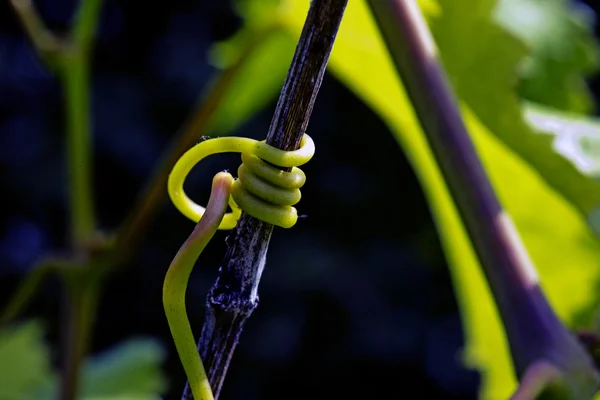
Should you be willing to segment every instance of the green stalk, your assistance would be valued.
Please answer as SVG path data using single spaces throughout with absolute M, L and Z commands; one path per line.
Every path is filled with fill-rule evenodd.
M 90 110 L 90 50 L 98 22 L 102 0 L 81 0 L 74 25 L 71 32 L 69 46 L 62 54 L 60 69 L 66 106 L 67 147 L 69 179 L 70 223 L 71 238 L 74 245 L 79 245 L 91 237 L 94 232 L 95 224 L 92 182 L 92 156 Z
M 90 274 L 88 270 L 81 270 L 69 277 L 65 276 L 66 291 L 65 312 L 65 321 L 63 341 L 65 360 L 61 377 L 60 394 L 60 400 L 75 400 L 80 398 L 80 377 L 83 363 L 88 351 L 95 314 L 102 285 L 101 274 Z
M 83 245 L 89 244 L 95 230 L 95 221 L 92 182 L 93 181 L 90 109 L 90 52 L 100 13 L 103 0 L 81 0 L 67 49 L 63 52 L 59 72 L 61 77 L 66 104 L 67 147 L 68 161 L 71 240 L 76 252 Z M 66 324 L 64 368 L 61 384 L 61 400 L 77 400 L 80 380 L 81 366 L 88 350 L 92 325 L 101 288 L 104 268 L 88 259 L 74 279 L 64 278 L 68 293 L 65 317 Z M 95 273 L 94 266 L 100 270 Z
M 67 151 L 68 168 L 71 240 L 75 246 L 80 245 L 93 235 L 95 223 L 93 200 L 92 175 L 92 157 L 90 123 L 89 62 L 85 56 L 79 52 L 66 53 L 63 59 L 63 66 L 61 75 L 66 105 Z

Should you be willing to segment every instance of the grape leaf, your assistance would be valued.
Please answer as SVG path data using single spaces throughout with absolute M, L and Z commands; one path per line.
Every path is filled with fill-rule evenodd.
M 573 325 L 576 317 L 584 311 L 588 314 L 597 303 L 595 291 L 598 280 L 597 268 L 600 263 L 600 245 L 574 205 L 586 209 L 598 204 L 598 192 L 593 181 L 579 173 L 569 162 L 552 151 L 550 139 L 531 132 L 524 120 L 512 83 L 512 76 L 520 59 L 525 55 L 525 46 L 491 22 L 492 1 L 464 2 L 442 0 L 422 5 L 454 87 L 461 99 L 463 113 L 473 140 L 501 200 L 514 219 L 518 230 L 540 272 L 542 286 L 559 315 Z M 439 170 L 428 147 L 365 2 L 355 1 L 349 4 L 330 62 L 330 70 L 385 120 L 403 148 L 417 173 L 432 209 L 451 268 L 467 334 L 466 361 L 483 372 L 481 399 L 508 398 L 516 386 L 505 337 L 494 303 L 456 210 L 450 198 Z M 297 36 L 305 11 L 302 4 L 289 14 L 289 25 Z M 587 187 L 590 191 L 567 187 L 576 184 Z M 556 190 L 557 185 L 562 190 L 563 197 Z M 586 204 L 585 196 L 594 200 Z
M 160 400 L 159 394 L 166 389 L 166 381 L 160 367 L 165 356 L 163 348 L 154 340 L 137 338 L 129 340 L 87 359 L 83 371 L 82 394 L 82 400 L 92 400 L 125 398 L 133 400 Z M 56 380 L 37 390 L 35 399 L 48 400 L 56 398 L 58 383 Z
M 472 13 L 464 11 L 470 7 L 461 2 L 446 0 L 421 0 L 420 4 L 429 20 L 430 26 L 438 44 L 445 65 L 458 96 L 469 105 L 476 115 L 502 142 L 523 158 L 556 190 L 575 206 L 586 217 L 599 213 L 600 199 L 600 182 L 588 178 L 569 160 L 553 149 L 551 137 L 535 134 L 523 115 L 523 106 L 514 88 L 518 67 L 527 54 L 527 47 L 520 40 L 493 22 L 490 14 L 502 7 L 494 8 L 495 0 L 476 0 Z M 237 0 L 238 11 L 245 17 L 244 27 L 232 38 L 215 46 L 212 53 L 215 64 L 222 67 L 229 65 L 254 42 L 256 48 L 238 72 L 234 83 L 229 89 L 210 126 L 210 134 L 222 135 L 232 131 L 249 117 L 272 101 L 281 87 L 293 53 L 295 36 L 290 36 L 281 27 L 299 23 L 305 15 L 307 3 L 276 0 L 262 2 L 253 0 Z M 498 48 L 490 43 L 502 43 L 500 54 Z M 300 10 L 301 14 L 289 17 Z
M 562 112 L 535 104 L 526 104 L 524 109 L 526 118 L 531 127 L 538 132 L 553 137 L 553 147 L 556 152 L 569 160 L 582 173 L 593 179 L 600 180 L 600 119 L 575 114 Z M 600 209 L 596 208 L 588 217 L 588 222 L 597 234 L 600 234 Z
M 556 152 L 569 160 L 579 171 L 593 179 L 600 179 L 600 120 L 572 113 L 566 113 L 531 103 L 524 106 L 526 120 L 535 131 L 551 135 L 553 139 L 553 147 Z
M 583 77 L 597 71 L 600 64 L 600 52 L 593 33 L 594 18 L 592 13 L 582 5 L 572 1 L 558 0 L 499 0 L 493 16 L 500 24 L 528 45 L 530 55 L 523 59 L 520 66 L 519 92 L 522 97 L 530 101 L 573 112 L 588 113 L 594 110 L 593 98 Z
M 570 161 L 554 151 L 551 137 L 533 132 L 526 121 L 514 85 L 518 65 L 526 55 L 526 46 L 492 21 L 493 1 L 461 2 L 450 0 L 422 0 L 420 4 L 435 37 L 453 86 L 461 100 L 461 108 L 473 140 L 501 200 L 511 214 L 528 250 L 540 270 L 541 284 L 558 314 L 573 327 L 588 323 L 592 309 L 599 303 L 596 292 L 600 262 L 600 245 L 586 224 L 584 216 L 600 204 L 599 183 L 581 173 Z M 363 1 L 355 0 L 349 3 L 329 64 L 329 70 L 352 90 L 385 121 L 407 155 L 421 182 L 433 213 L 451 269 L 467 334 L 466 362 L 482 371 L 481 399 L 507 398 L 514 391 L 516 384 L 504 334 L 494 303 L 456 210 L 450 198 L 439 170 L 425 140 L 368 9 Z M 298 38 L 308 7 L 308 2 L 288 1 L 280 4 L 287 11 L 282 18 L 294 39 Z M 277 54 L 271 54 L 270 60 L 277 63 Z
M 155 340 L 138 338 L 129 340 L 91 358 L 87 362 L 84 370 L 83 397 L 87 400 L 106 398 L 126 397 L 130 399 L 149 400 L 160 399 L 158 394 L 166 390 L 166 382 L 160 367 L 165 357 L 164 349 Z
M 210 55 L 213 64 L 221 69 L 234 65 L 241 57 L 247 57 L 235 72 L 227 91 L 209 125 L 208 132 L 212 135 L 224 135 L 232 132 L 249 117 L 262 109 L 277 96 L 281 88 L 293 55 L 295 44 L 293 39 L 281 24 L 279 14 L 284 10 L 276 6 L 278 1 L 269 0 L 258 3 L 251 1 L 240 1 L 236 3 L 239 13 L 246 16 L 244 26 L 230 38 L 213 46 Z M 277 54 L 277 59 L 273 61 L 273 54 Z
M 527 54 L 526 47 L 517 39 L 492 22 L 490 16 L 494 8 L 495 0 L 478 0 L 472 12 L 465 3 L 448 0 L 440 0 L 439 3 L 443 10 L 439 17 L 432 16 L 429 20 L 431 30 L 438 44 L 443 62 L 457 94 L 463 102 L 467 103 L 478 119 L 499 139 L 535 169 L 554 189 L 558 191 L 586 217 L 600 205 L 600 182 L 588 178 L 575 168 L 571 162 L 555 152 L 552 146 L 552 138 L 544 135 L 537 135 L 530 129 L 523 116 L 522 105 L 513 88 L 519 63 Z
M 49 358 L 49 351 L 43 340 L 44 329 L 38 321 L 29 321 L 18 325 L 8 327 L 0 331 L 0 398 L 4 400 L 32 400 L 36 398 L 26 394 L 31 388 L 46 385 L 53 379 Z

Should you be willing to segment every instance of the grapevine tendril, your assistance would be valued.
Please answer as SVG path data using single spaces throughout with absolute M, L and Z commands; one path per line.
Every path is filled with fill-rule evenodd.
M 298 219 L 297 211 L 293 206 L 301 199 L 300 190 L 306 179 L 305 175 L 298 167 L 308 162 L 314 154 L 315 148 L 313 140 L 305 134 L 297 151 L 285 151 L 249 138 L 223 137 L 203 141 L 184 154 L 175 165 L 169 177 L 168 191 L 172 201 L 179 211 L 197 224 L 194 230 L 175 256 L 167 272 L 163 287 L 163 305 L 172 336 L 195 400 L 214 400 L 207 375 L 198 352 L 185 308 L 185 294 L 190 274 L 198 257 L 218 229 L 229 230 L 235 227 L 242 211 L 265 222 L 284 228 L 291 228 Z M 228 172 L 221 172 L 215 175 L 208 204 L 206 209 L 192 201 L 186 194 L 183 188 L 185 179 L 194 166 L 209 155 L 229 152 L 241 152 L 242 163 L 238 170 L 238 178 L 234 179 Z M 282 171 L 281 168 L 291 168 L 290 172 Z M 226 214 L 228 204 L 232 211 Z

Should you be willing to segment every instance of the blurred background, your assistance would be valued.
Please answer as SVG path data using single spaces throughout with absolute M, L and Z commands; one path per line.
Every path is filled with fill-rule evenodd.
M 260 289 L 260 305 L 247 325 L 225 381 L 222 399 L 358 398 L 416 391 L 423 398 L 476 399 L 479 375 L 463 367 L 458 353 L 463 344 L 463 333 L 447 267 L 422 190 L 396 142 L 383 123 L 330 74 L 325 76 L 308 130 L 318 146 L 315 158 L 303 168 L 308 178 L 298 210 L 307 216 L 290 230 L 275 229 Z M 216 70 L 207 59 L 210 46 L 233 35 L 242 23 L 228 1 L 176 0 L 165 2 L 106 0 L 94 53 L 92 96 L 94 143 L 94 178 L 97 218 L 103 230 L 112 231 L 123 220 L 160 155 L 186 119 Z M 6 304 L 15 287 L 44 254 L 67 247 L 67 227 L 63 107 L 60 84 L 39 62 L 7 1 L 0 2 L 0 186 L 4 205 L 0 208 L 0 304 Z M 164 345 L 167 354 L 162 367 L 169 383 L 164 399 L 179 399 L 185 380 L 168 328 L 161 303 L 162 283 L 170 261 L 194 226 L 167 201 L 149 227 L 142 245 L 130 267 L 111 276 L 102 295 L 91 350 L 96 354 L 129 337 L 152 337 Z M 205 297 L 224 254 L 226 233 L 220 231 L 203 255 L 188 287 L 189 314 L 194 332 L 200 333 Z M 57 364 L 62 290 L 58 281 L 49 280 L 20 318 L 41 317 Z M 222 169 L 237 169 L 239 156 L 213 157 L 194 170 L 187 191 L 197 200 L 205 203 L 213 174 Z M 40 0 L 35 2 L 48 26 L 56 32 L 67 31 L 76 0 Z M 275 106 L 274 102 L 235 130 L 234 135 L 264 138 Z M 588 81 L 594 95 L 600 94 L 600 79 Z M 365 215 L 375 209 L 381 217 L 372 221 Z M 587 0 L 588 7 L 600 9 L 598 2 Z

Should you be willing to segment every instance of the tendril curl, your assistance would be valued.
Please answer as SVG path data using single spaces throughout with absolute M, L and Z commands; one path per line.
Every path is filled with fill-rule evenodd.
M 298 167 L 308 162 L 315 153 L 315 145 L 311 137 L 304 133 L 299 150 L 285 151 L 253 139 L 237 137 L 223 137 L 206 140 L 198 144 L 183 155 L 175 165 L 169 177 L 168 189 L 171 200 L 179 211 L 194 222 L 198 222 L 204 214 L 205 208 L 197 204 L 188 197 L 183 188 L 184 181 L 193 167 L 203 159 L 213 154 L 233 152 L 241 153 L 242 163 L 238 170 L 238 177 L 233 183 L 229 202 L 232 212 L 226 213 L 218 229 L 229 230 L 235 227 L 242 211 L 262 221 L 284 228 L 291 228 L 298 219 L 297 210 L 292 206 L 298 203 L 301 197 L 300 188 L 305 184 L 306 176 Z M 279 169 L 290 167 L 292 171 L 288 172 Z
M 300 189 L 306 181 L 305 174 L 297 167 L 309 161 L 314 154 L 315 148 L 313 140 L 305 134 L 297 151 L 284 151 L 262 142 L 247 138 L 227 137 L 206 140 L 198 144 L 183 155 L 174 166 L 168 181 L 168 190 L 171 200 L 179 211 L 197 224 L 192 233 L 176 254 L 166 274 L 163 286 L 163 306 L 173 339 L 195 400 L 214 400 L 208 377 L 197 349 L 185 307 L 185 295 L 189 277 L 198 258 L 217 230 L 234 229 L 242 211 L 262 221 L 285 228 L 293 227 L 299 217 L 294 206 L 301 198 Z M 242 160 L 236 181 L 228 172 L 220 172 L 215 175 L 207 208 L 198 205 L 187 196 L 183 188 L 184 181 L 194 166 L 209 155 L 227 152 L 240 152 Z M 226 213 L 228 203 L 233 212 Z M 291 168 L 290 172 L 282 171 L 281 168 Z

